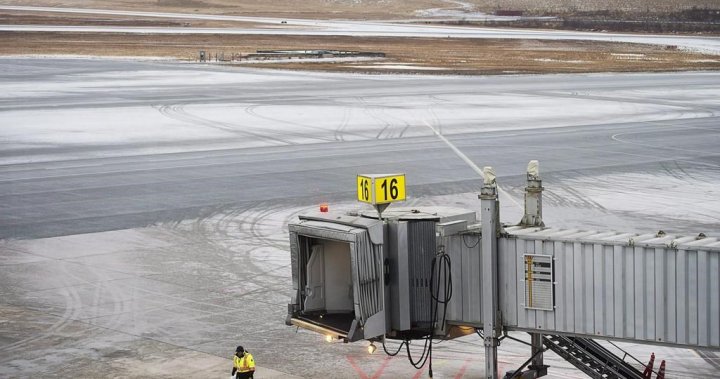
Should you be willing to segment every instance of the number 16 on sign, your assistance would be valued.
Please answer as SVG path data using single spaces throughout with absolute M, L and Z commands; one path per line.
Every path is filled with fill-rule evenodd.
M 381 175 L 357 175 L 357 197 L 359 201 L 375 205 L 382 204 L 387 204 L 398 201 L 404 201 L 406 197 L 405 184 L 405 174 L 385 174 Z

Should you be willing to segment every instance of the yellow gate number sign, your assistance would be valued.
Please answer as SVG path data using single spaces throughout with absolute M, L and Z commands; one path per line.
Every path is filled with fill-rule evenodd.
M 385 204 L 398 201 L 404 201 L 406 197 L 405 184 L 405 174 L 386 174 L 384 175 L 357 175 L 357 197 L 359 201 L 374 204 Z

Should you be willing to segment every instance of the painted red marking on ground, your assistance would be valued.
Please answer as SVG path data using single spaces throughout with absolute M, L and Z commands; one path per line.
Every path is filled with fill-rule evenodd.
M 346 357 L 348 361 L 356 372 L 357 372 L 361 379 L 368 379 L 367 375 L 358 367 L 352 358 L 353 357 L 347 356 Z
M 382 373 L 389 364 L 392 357 L 386 357 L 383 362 L 380 368 L 374 372 L 372 376 L 368 377 L 366 373 L 355 363 L 354 359 L 350 356 L 346 356 L 346 358 L 356 372 L 357 372 L 361 379 L 378 379 Z
M 417 371 L 415 375 L 414 375 L 412 379 L 419 379 L 421 377 L 425 370 L 425 367 L 423 367 L 423 368 Z
M 461 367 L 459 371 L 455 376 L 454 379 L 461 379 L 463 376 L 471 360 L 470 358 L 466 359 L 464 364 Z
M 390 362 L 391 356 L 387 356 L 380 368 L 379 369 L 372 377 L 372 379 L 378 379 Z

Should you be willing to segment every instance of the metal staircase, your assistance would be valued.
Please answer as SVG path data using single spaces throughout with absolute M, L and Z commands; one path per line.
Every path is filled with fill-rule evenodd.
M 587 338 L 571 337 L 555 335 L 545 335 L 543 339 L 545 346 L 572 364 L 590 377 L 599 379 L 610 378 L 637 379 L 645 379 L 643 373 L 593 340 Z

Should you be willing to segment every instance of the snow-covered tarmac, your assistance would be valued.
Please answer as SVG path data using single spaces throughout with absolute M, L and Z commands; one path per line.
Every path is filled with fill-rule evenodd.
M 614 74 L 487 77 L 373 76 L 232 69 L 189 64 L 70 59 L 5 59 L 0 59 L 0 211 L 0 377 L 56 376 L 61 377 L 214 377 L 228 374 L 232 349 L 240 342 L 257 356 L 260 377 L 411 377 L 417 373 L 403 357 L 368 356 L 362 344 L 326 344 L 319 335 L 286 327 L 283 322 L 290 290 L 287 222 L 325 200 L 332 209 L 354 209 L 354 178 L 357 173 L 407 172 L 409 205 L 449 205 L 477 210 L 478 175 L 432 132 L 436 130 L 479 166 L 495 166 L 503 192 L 501 218 L 506 223 L 518 222 L 527 160 L 540 159 L 545 188 L 545 223 L 555 228 L 643 231 L 663 230 L 678 234 L 720 233 L 720 73 Z M 475 336 L 437 344 L 433 369 L 437 377 L 480 377 L 483 369 L 482 341 Z M 715 375 L 718 358 L 712 353 L 704 358 L 692 350 L 621 344 L 644 361 L 653 350 L 674 377 L 705 378 Z M 527 347 L 507 341 L 500 349 L 502 369 L 513 369 L 528 357 Z M 548 352 L 553 377 L 580 378 L 581 374 Z

